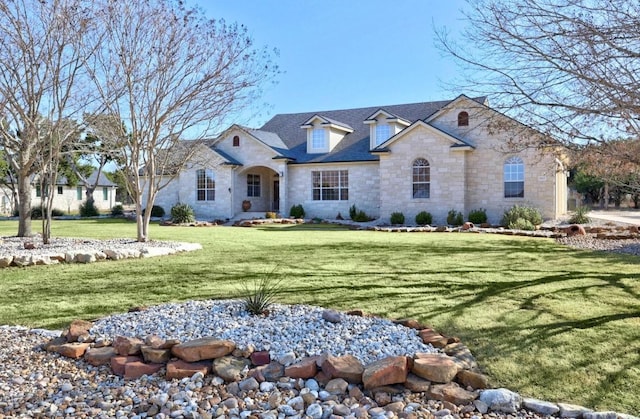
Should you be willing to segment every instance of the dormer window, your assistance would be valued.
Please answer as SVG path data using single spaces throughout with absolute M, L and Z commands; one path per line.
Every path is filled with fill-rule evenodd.
M 380 145 L 381 144 L 389 138 L 390 138 L 391 135 L 390 126 L 387 124 L 380 123 L 376 125 L 375 133 L 376 141 L 376 145 Z
M 323 128 L 314 128 L 312 132 L 312 148 L 318 150 L 327 148 L 326 147 L 326 140 L 325 129 Z
M 388 112 L 383 109 L 379 109 L 362 122 L 370 127 L 370 148 L 373 149 L 379 146 L 411 124 L 409 121 L 392 113 Z
M 315 115 L 303 123 L 300 127 L 307 131 L 307 153 L 326 153 L 331 152 L 344 137 L 355 130 L 348 125 L 321 115 Z
M 463 111 L 464 112 L 460 112 L 457 117 L 459 127 L 465 126 L 469 126 L 469 115 L 467 112 Z

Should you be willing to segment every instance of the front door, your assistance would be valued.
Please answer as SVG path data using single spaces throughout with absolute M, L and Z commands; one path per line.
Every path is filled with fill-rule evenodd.
M 273 195 L 272 193 L 273 200 L 272 205 L 273 211 L 279 211 L 280 195 L 280 181 L 278 180 L 274 180 L 273 183 Z

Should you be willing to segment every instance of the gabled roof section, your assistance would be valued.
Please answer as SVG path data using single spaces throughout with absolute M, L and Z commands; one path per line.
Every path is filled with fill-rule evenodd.
M 297 163 L 367 162 L 379 160 L 379 156 L 370 152 L 370 126 L 362 123 L 379 110 L 383 110 L 393 116 L 398 117 L 412 124 L 418 121 L 424 121 L 452 102 L 451 100 L 395 105 L 375 106 L 362 108 L 322 111 L 276 115 L 262 126 L 259 130 L 276 134 L 287 147 L 287 155 Z M 339 121 L 343 124 L 352 128 L 353 132 L 346 136 L 328 153 L 316 154 L 307 153 L 307 132 L 299 127 L 310 122 L 314 117 L 322 117 L 328 123 Z M 446 134 L 455 143 L 461 144 L 465 141 Z M 472 99 L 481 104 L 487 99 L 483 98 Z
M 242 163 L 241 163 L 234 158 L 229 155 L 221 150 L 211 147 L 209 148 L 215 153 L 219 155 L 224 161 L 223 165 L 242 166 Z
M 220 152 L 215 146 L 216 143 L 227 136 L 230 131 L 238 130 L 262 144 L 278 154 L 275 158 L 291 158 L 289 155 L 289 150 L 286 144 L 285 144 L 277 133 L 267 131 L 260 129 L 254 129 L 235 124 L 222 132 L 216 139 L 210 142 L 210 148 L 222 156 L 227 155 Z
M 383 109 L 379 109 L 363 121 L 366 124 L 372 124 L 377 122 L 379 115 L 384 115 L 385 119 L 389 122 L 394 122 L 399 123 L 406 126 L 410 126 L 411 122 L 402 117 L 389 112 Z
M 431 115 L 427 118 L 424 118 L 425 122 L 429 122 L 456 106 L 456 104 L 465 100 L 475 102 L 485 107 L 488 107 L 488 99 L 486 96 L 475 98 L 470 98 L 463 94 L 461 94 L 444 107 L 439 110 Z
M 352 133 L 354 130 L 350 125 L 331 118 L 326 117 L 321 115 L 315 114 L 301 125 L 300 127 L 305 129 L 312 128 L 314 121 L 319 120 L 322 126 L 329 126 L 329 127 L 341 130 L 347 133 Z
M 475 146 L 463 139 L 457 136 L 453 135 L 438 128 L 421 120 L 418 120 L 409 127 L 396 134 L 372 150 L 373 153 L 378 152 L 385 152 L 389 150 L 389 146 L 418 127 L 423 127 L 437 133 L 447 139 L 452 143 L 451 147 L 459 149 L 475 149 Z

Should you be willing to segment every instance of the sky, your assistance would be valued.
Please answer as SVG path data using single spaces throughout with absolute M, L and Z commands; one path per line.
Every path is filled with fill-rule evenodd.
M 279 56 L 275 59 L 282 72 L 277 78 L 277 83 L 266 88 L 263 98 L 265 105 L 258 116 L 244 116 L 240 122 L 251 127 L 259 127 L 275 114 L 320 111 L 452 99 L 460 94 L 446 85 L 456 74 L 458 66 L 435 47 L 434 27 L 445 27 L 453 33 L 460 32 L 465 25 L 461 11 L 465 4 L 464 0 L 397 0 L 392 2 L 376 0 L 194 0 L 210 17 L 243 24 L 247 27 L 256 45 L 279 49 Z

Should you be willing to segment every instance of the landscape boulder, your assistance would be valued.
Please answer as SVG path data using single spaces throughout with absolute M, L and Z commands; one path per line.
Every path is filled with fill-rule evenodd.
M 448 356 L 440 354 L 416 354 L 416 359 L 414 359 L 412 371 L 414 374 L 427 380 L 438 383 L 447 383 L 451 382 L 458 372 L 459 368 L 452 358 Z
M 503 388 L 498 389 L 483 390 L 480 395 L 480 400 L 487 404 L 490 409 L 497 412 L 511 413 L 515 413 L 520 409 L 522 402 L 522 397 L 518 394 Z
M 362 382 L 362 375 L 364 371 L 364 367 L 358 358 L 352 355 L 346 355 L 338 357 L 330 356 L 322 363 L 322 371 L 331 378 L 342 378 L 350 383 L 357 384 Z
M 367 365 L 364 370 L 362 376 L 362 380 L 365 389 L 370 389 L 391 384 L 405 383 L 408 373 L 408 359 L 404 356 L 392 356 L 375 361 Z
M 181 359 L 187 362 L 194 362 L 202 360 L 220 358 L 229 354 L 235 349 L 235 343 L 228 340 L 222 340 L 211 337 L 205 337 L 196 339 L 176 345 L 171 348 L 172 354 Z

